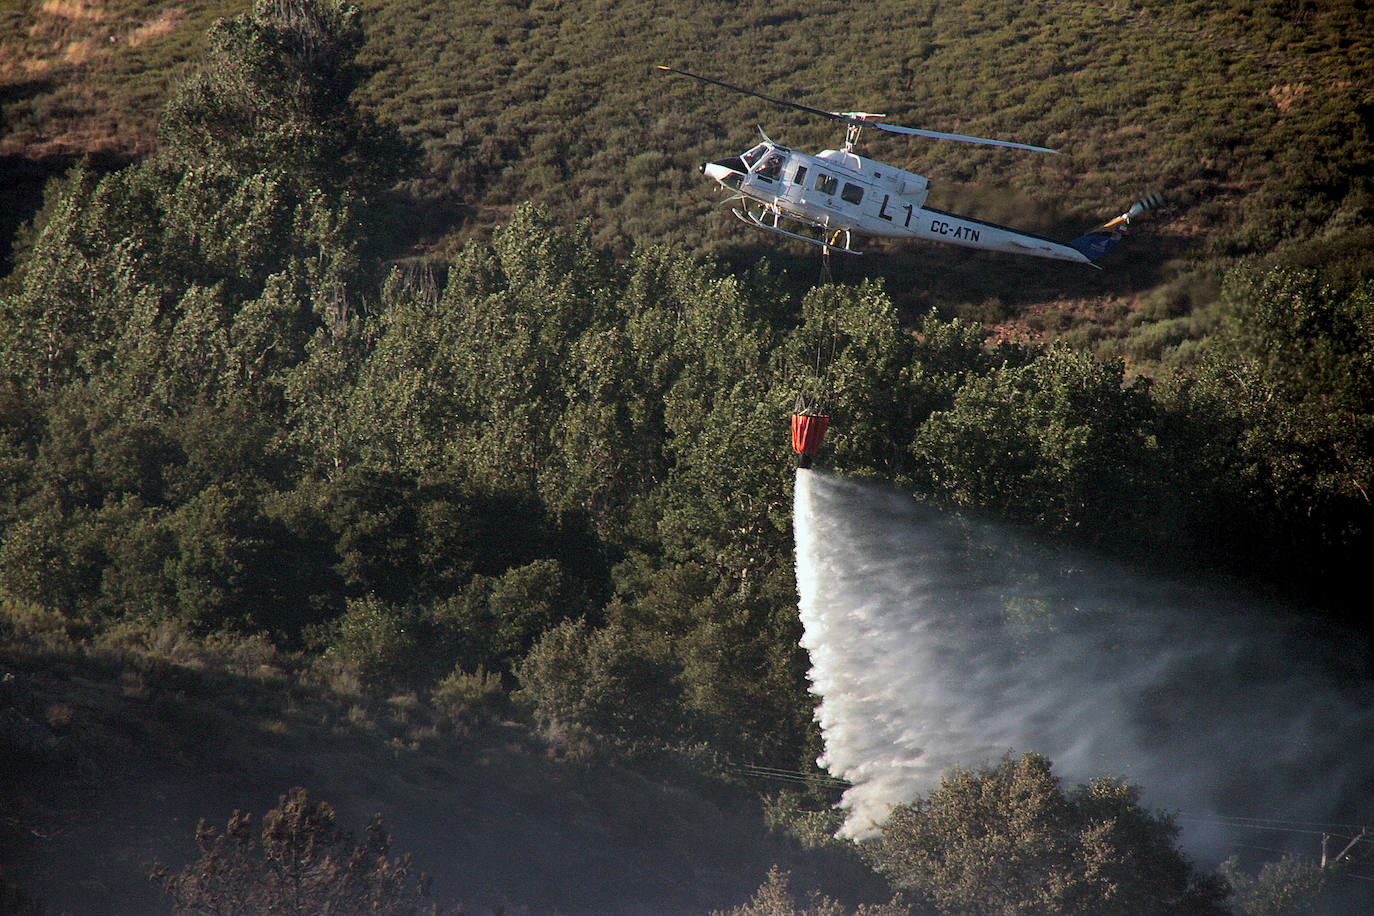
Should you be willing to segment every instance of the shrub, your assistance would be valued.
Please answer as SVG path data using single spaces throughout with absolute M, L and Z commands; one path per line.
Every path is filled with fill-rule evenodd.
M 1043 756 L 1029 753 L 980 770 L 954 770 L 930 796 L 893 808 L 873 860 L 896 888 L 937 911 L 983 916 L 1041 913 L 1082 914 L 1112 913 L 1137 916 L 1224 915 L 1225 887 L 1220 881 L 1198 873 L 1173 844 L 1179 831 L 1169 818 L 1140 808 L 1138 789 L 1112 780 L 1098 780 L 1066 793 Z
M 670 736 L 679 704 L 675 697 L 665 696 L 665 685 L 673 685 L 672 673 L 637 649 L 628 631 L 618 625 L 594 630 L 582 620 L 566 621 L 548 631 L 521 662 L 516 672 L 521 686 L 515 697 L 531 708 L 537 720 L 546 728 L 557 726 L 580 726 L 619 740 Z
M 361 687 L 380 686 L 400 677 L 407 671 L 418 650 L 418 643 L 407 611 L 388 604 L 372 596 L 348 601 L 348 611 L 337 621 L 335 633 L 324 656 L 325 662 L 347 679 L 355 679 Z
M 431 692 L 431 699 L 442 723 L 454 731 L 462 731 L 497 717 L 509 704 L 499 674 L 489 673 L 480 667 L 472 674 L 458 668 L 437 683 Z
M 201 819 L 196 836 L 201 858 L 173 876 L 160 863 L 153 865 L 152 878 L 161 884 L 177 915 L 233 916 L 268 913 L 327 913 L 345 916 L 360 914 L 411 914 L 440 912 L 430 899 L 426 877 L 413 875 L 409 857 L 389 858 L 390 840 L 380 815 L 373 816 L 362 844 L 336 826 L 335 811 L 326 803 L 310 799 L 303 788 L 294 788 L 263 816 L 261 831 L 253 831 L 251 815 L 237 811 L 222 833 Z

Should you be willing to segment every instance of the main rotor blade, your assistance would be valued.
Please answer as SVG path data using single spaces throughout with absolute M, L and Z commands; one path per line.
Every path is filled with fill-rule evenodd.
M 791 108 L 831 119 L 900 134 L 916 135 L 931 138 L 1057 154 L 1056 150 L 1043 147 L 1006 141 L 975 137 L 886 124 L 854 113 L 832 112 L 767 95 L 713 78 L 657 64 L 657 69 L 690 77 L 699 81 L 758 98 L 783 107 Z
M 1058 154 L 1057 150 L 1043 147 L 1007 141 L 953 134 L 887 124 L 860 118 L 865 126 L 894 133 L 916 135 L 931 138 L 952 140 L 961 142 L 1011 148 L 1032 151 Z
M 739 93 L 756 97 L 780 106 L 792 108 L 824 117 L 848 122 L 855 119 L 840 113 L 826 111 L 786 100 L 766 95 L 758 92 L 733 85 L 716 79 L 661 65 L 657 65 L 657 69 L 671 73 L 675 73 L 693 78 L 702 82 L 722 87 Z

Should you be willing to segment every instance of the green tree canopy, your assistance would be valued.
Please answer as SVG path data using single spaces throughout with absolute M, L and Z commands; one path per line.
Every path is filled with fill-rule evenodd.
M 188 171 L 203 167 L 243 177 L 267 171 L 285 171 L 303 184 L 335 195 L 345 189 L 367 193 L 385 187 L 405 173 L 415 160 L 395 133 L 361 112 L 351 97 L 368 73 L 356 62 L 365 38 L 357 9 L 341 0 L 255 0 L 251 10 L 234 18 L 217 20 L 206 37 L 209 49 L 201 68 L 179 87 L 164 110 L 158 130 L 159 151 L 166 160 Z
M 1374 527 L 1374 374 L 1370 370 L 1370 353 L 1374 351 L 1374 285 L 1336 288 L 1311 271 L 1241 267 L 1229 275 L 1224 289 L 1232 311 L 1207 345 L 1197 366 L 1162 383 L 1158 397 L 1172 471 L 1169 482 L 1192 500 L 1192 517 L 1185 523 L 1245 564 L 1285 576 L 1309 594 L 1315 590 L 1344 601 L 1354 594 L 1353 581 L 1362 576 Z
M 912 449 L 936 492 L 961 505 L 985 507 L 1006 516 L 1062 529 L 1084 526 L 1107 531 L 1122 525 L 1121 512 L 1131 510 L 1130 496 L 1142 497 L 1153 469 L 1152 408 L 1146 384 L 1125 385 L 1122 363 L 1104 363 L 1064 347 L 1053 347 L 1024 365 L 1005 364 L 970 380 L 956 391 L 950 409 L 935 412 L 914 437 Z
M 977 770 L 954 770 L 932 794 L 893 809 L 872 856 L 880 872 L 919 905 L 962 916 L 1012 916 L 1016 914 L 1122 914 L 1126 916 L 1176 916 L 1226 913 L 1224 885 L 1198 872 L 1175 847 L 1178 829 L 1168 817 L 1142 809 L 1137 788 L 1104 778 L 1065 792 L 1045 757 L 1029 753 Z

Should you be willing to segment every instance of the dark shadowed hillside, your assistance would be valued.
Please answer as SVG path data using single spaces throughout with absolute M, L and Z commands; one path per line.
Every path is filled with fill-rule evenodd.
M 745 901 L 777 863 L 808 885 L 864 883 L 859 867 L 837 855 L 818 854 L 766 829 L 745 785 L 713 785 L 683 765 L 646 777 L 574 741 L 545 740 L 477 705 L 462 711 L 408 693 L 382 700 L 303 683 L 285 659 L 259 644 L 220 652 L 165 626 L 94 654 L 78 651 L 51 630 L 17 642 L 11 629 L 1 665 L 7 768 L 1 853 L 6 879 L 36 895 L 57 913 L 164 913 L 166 904 L 147 872 L 155 859 L 176 870 L 196 858 L 196 824 L 202 817 L 221 828 L 236 808 L 260 815 L 298 784 L 337 809 L 342 826 L 357 833 L 375 812 L 385 816 L 395 852 L 413 854 L 416 868 L 431 875 L 437 901 L 534 913 L 699 913 Z

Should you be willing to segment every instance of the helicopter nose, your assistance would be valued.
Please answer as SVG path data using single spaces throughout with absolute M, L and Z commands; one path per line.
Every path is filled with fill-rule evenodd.
M 700 167 L 701 172 L 707 177 L 720 183 L 738 185 L 742 177 L 740 172 L 720 162 L 704 162 Z

